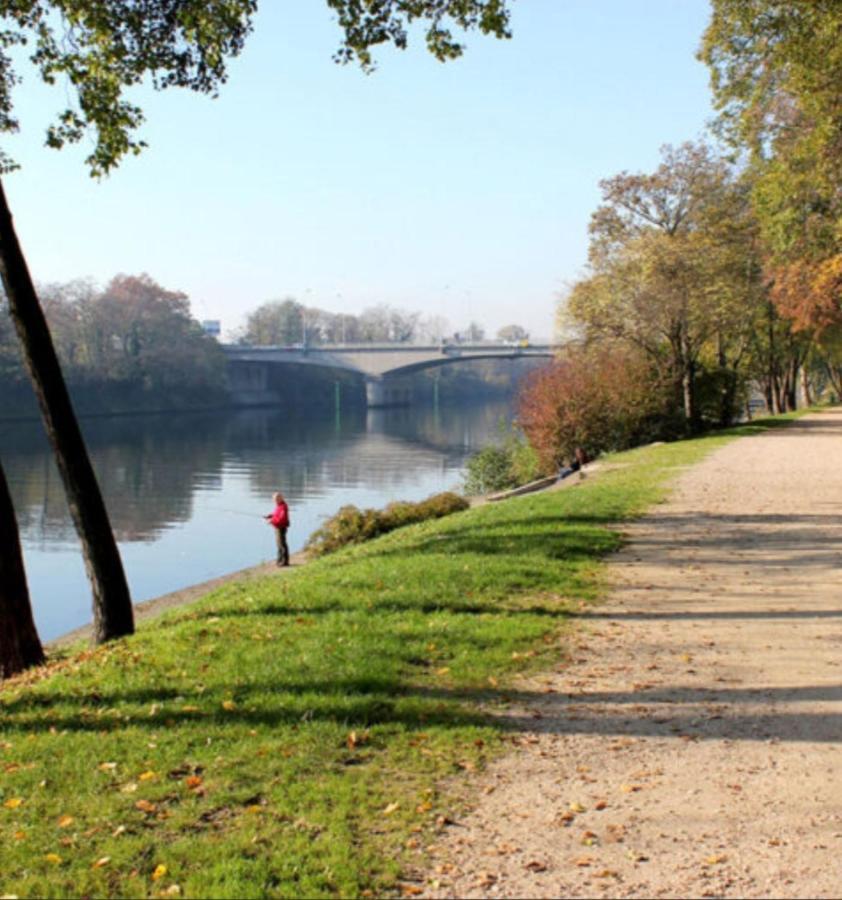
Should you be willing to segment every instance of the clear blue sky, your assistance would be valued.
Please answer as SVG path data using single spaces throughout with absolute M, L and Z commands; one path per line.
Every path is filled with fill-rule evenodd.
M 464 58 L 444 65 L 427 56 L 419 40 L 406 52 L 381 49 L 373 76 L 331 61 L 340 35 L 323 0 L 262 0 L 254 32 L 216 101 L 181 91 L 141 94 L 148 120 L 143 132 L 151 147 L 102 183 L 90 180 L 83 164 L 85 145 L 58 153 L 43 147 L 43 125 L 64 101 L 64 90 L 40 86 L 30 70 L 15 97 L 23 132 L 3 144 L 24 168 L 5 180 L 19 231 L 35 280 L 46 282 L 147 272 L 166 287 L 186 291 L 198 318 L 221 318 L 227 331 L 241 324 L 247 312 L 265 300 L 290 295 L 315 306 L 353 312 L 378 302 L 447 317 L 455 329 L 476 318 L 492 332 L 509 321 L 523 324 L 537 337 L 550 335 L 558 292 L 585 266 L 588 217 L 599 201 L 598 180 L 624 170 L 648 170 L 657 165 L 659 146 L 699 137 L 711 116 L 706 69 L 693 57 L 709 13 L 707 0 L 514 0 L 511 42 L 471 35 Z

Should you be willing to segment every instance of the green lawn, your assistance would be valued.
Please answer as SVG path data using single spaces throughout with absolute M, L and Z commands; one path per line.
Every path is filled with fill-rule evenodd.
M 466 777 L 500 749 L 504 736 L 479 705 L 503 702 L 514 675 L 561 659 L 576 612 L 600 595 L 601 560 L 622 541 L 612 527 L 658 501 L 676 468 L 693 463 L 730 438 L 723 436 L 645 448 L 608 459 L 621 465 L 565 490 L 487 505 L 434 522 L 412 526 L 284 575 L 228 586 L 143 628 L 135 637 L 95 651 L 67 653 L 48 676 L 23 679 L 0 688 L 0 896 L 353 896 L 388 892 L 454 811 L 453 776 Z

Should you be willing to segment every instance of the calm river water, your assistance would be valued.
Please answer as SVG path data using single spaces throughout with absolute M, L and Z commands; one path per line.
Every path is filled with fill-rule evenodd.
M 394 499 L 416 500 L 459 485 L 467 456 L 493 441 L 501 417 L 511 418 L 506 403 L 484 402 L 472 406 L 383 410 L 291 420 L 271 410 L 89 419 L 82 424 L 116 533 L 135 603 L 272 558 L 274 551 L 273 535 L 261 516 L 272 509 L 271 493 L 281 489 L 291 506 L 290 547 L 299 550 L 310 534 L 342 505 L 381 506 Z M 0 423 L 0 451 L 17 510 L 35 618 L 43 640 L 49 640 L 90 621 L 90 597 L 76 537 L 67 510 L 60 481 L 38 423 Z

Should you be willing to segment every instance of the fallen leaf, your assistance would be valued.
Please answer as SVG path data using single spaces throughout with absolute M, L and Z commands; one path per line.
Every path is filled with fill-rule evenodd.
M 127 829 L 125 825 L 119 825 L 112 833 L 112 837 L 117 837 L 125 833 Z
M 589 857 L 580 857 L 575 860 L 574 863 L 577 867 L 587 867 L 592 866 L 593 858 Z
M 532 871 L 537 872 L 543 872 L 547 870 L 547 864 L 537 860 L 533 860 L 525 864 L 525 868 Z
M 706 860 L 707 865 L 715 865 L 723 863 L 728 859 L 727 855 L 723 854 L 717 854 L 709 856 Z
M 400 891 L 403 896 L 416 896 L 422 894 L 424 891 L 422 887 L 417 885 L 404 883 L 400 885 Z
M 157 776 L 154 771 L 149 770 L 144 772 L 139 775 L 139 781 L 147 781 L 155 779 Z
M 383 809 L 382 814 L 386 816 L 390 815 L 398 809 L 400 805 L 398 802 L 392 802 Z
M 203 781 L 202 777 L 197 775 L 190 775 L 185 780 L 185 784 L 188 788 L 193 789 L 198 787 L 202 785 Z
M 60 817 L 57 824 L 59 828 L 66 828 L 73 824 L 74 820 L 74 817 L 69 815 L 65 815 Z
M 167 866 L 163 864 L 158 864 L 152 873 L 151 878 L 154 881 L 158 881 L 167 874 L 168 870 Z
M 163 896 L 180 896 L 181 892 L 181 887 L 177 884 L 173 884 L 161 892 Z
M 138 787 L 137 783 L 132 782 L 126 784 L 121 788 L 121 792 L 126 793 L 133 793 L 137 791 Z
M 26 832 L 22 830 L 17 830 L 19 831 L 14 832 L 13 836 L 15 840 L 24 840 L 26 837 Z
M 7 800 L 3 804 L 5 808 L 10 809 L 16 809 L 22 805 L 23 799 L 19 797 L 15 797 Z
M 637 792 L 642 790 L 642 786 L 635 784 L 623 784 L 620 788 L 621 792 L 628 793 Z
M 98 768 L 102 771 L 111 771 L 117 768 L 117 762 L 104 762 L 99 764 Z
M 586 811 L 586 808 L 581 804 L 575 801 L 569 804 L 569 810 L 574 813 L 581 813 Z
M 449 667 L 441 667 L 434 672 L 438 676 L 443 676 L 449 673 L 450 669 Z
M 135 807 L 139 810 L 145 813 L 154 813 L 157 808 L 155 804 L 147 800 L 143 799 L 135 802 Z
M 237 707 L 235 701 L 229 699 L 222 702 L 222 708 L 227 711 L 234 711 Z
M 92 865 L 93 869 L 101 868 L 106 866 L 110 863 L 111 859 L 109 856 L 103 856 L 95 861 Z
M 58 854 L 54 853 L 49 853 L 45 855 L 44 859 L 54 865 L 60 865 L 62 862 L 62 858 Z

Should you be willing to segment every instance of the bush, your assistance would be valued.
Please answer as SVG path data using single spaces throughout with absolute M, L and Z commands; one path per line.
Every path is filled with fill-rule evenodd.
M 416 503 L 401 501 L 391 503 L 383 510 L 368 509 L 362 510 L 352 505 L 344 506 L 311 535 L 305 547 L 311 556 L 322 556 L 333 552 L 349 544 L 361 543 L 400 527 L 431 519 L 439 518 L 468 508 L 470 504 L 466 499 L 452 492 L 443 492 Z
M 577 448 L 581 448 L 590 459 L 602 453 L 626 448 L 667 435 L 671 421 L 666 412 L 670 407 L 668 391 L 641 354 L 622 346 L 602 345 L 596 348 L 572 348 L 565 355 L 528 377 L 519 399 L 519 422 L 545 470 L 551 471 L 560 464 L 573 460 Z
M 499 491 L 514 487 L 518 483 L 513 469 L 511 457 L 508 451 L 501 447 L 491 446 L 485 448 L 472 456 L 467 463 L 467 471 L 464 483 L 464 490 L 470 495 L 479 495 L 495 491 Z
M 464 485 L 466 493 L 473 496 L 509 489 L 532 481 L 542 473 L 538 456 L 526 440 L 519 433 L 507 432 L 502 446 L 490 446 L 473 455 L 468 461 Z

